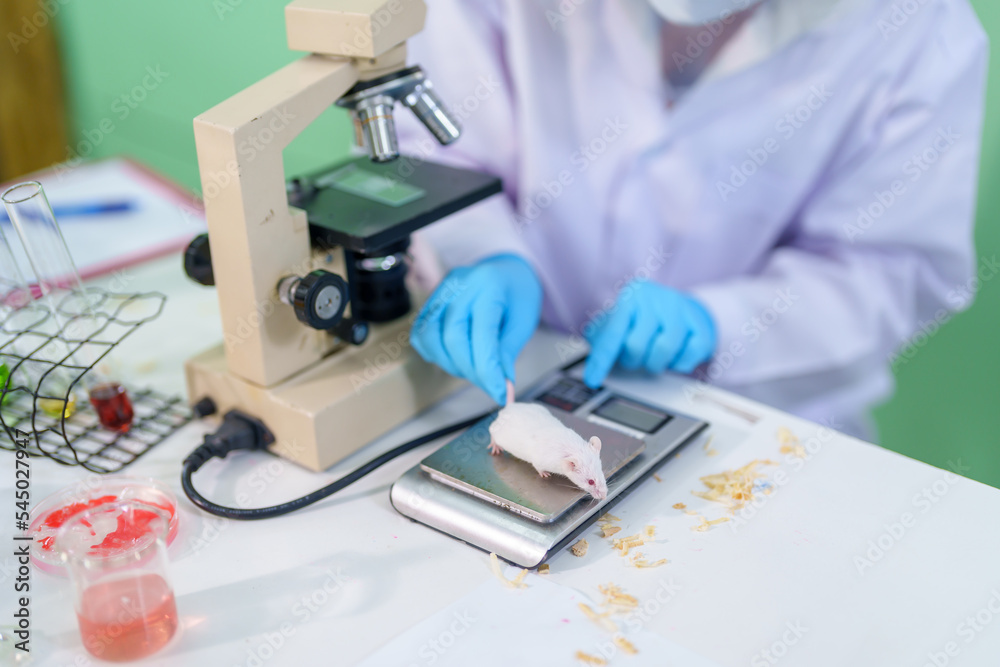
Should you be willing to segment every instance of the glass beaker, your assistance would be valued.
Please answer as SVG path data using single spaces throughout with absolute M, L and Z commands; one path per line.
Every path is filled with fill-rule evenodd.
M 168 579 L 166 546 L 169 518 L 167 514 L 147 504 L 130 501 L 119 501 L 98 506 L 73 516 L 58 532 L 55 543 L 66 566 L 75 590 L 75 607 L 84 648 L 97 658 L 114 662 L 136 660 L 150 655 L 162 649 L 174 635 L 178 626 L 178 616 L 173 591 Z

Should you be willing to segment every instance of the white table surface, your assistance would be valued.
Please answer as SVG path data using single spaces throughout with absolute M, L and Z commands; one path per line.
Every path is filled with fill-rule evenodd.
M 610 635 L 580 616 L 575 601 L 599 598 L 597 585 L 614 582 L 639 599 L 647 613 L 619 621 L 641 653 L 611 657 L 609 664 L 744 665 L 998 665 L 1000 654 L 1000 492 L 746 400 L 675 377 L 653 378 L 617 376 L 609 384 L 710 421 L 716 456 L 709 456 L 699 442 L 687 447 L 615 508 L 625 535 L 655 524 L 658 541 L 641 549 L 650 560 L 667 558 L 669 563 L 653 570 L 630 567 L 593 528 L 586 532 L 591 549 L 582 559 L 565 552 L 550 560 L 552 574 L 528 576 L 528 589 L 503 589 L 492 576 L 487 555 L 400 516 L 389 506 L 388 486 L 436 446 L 432 444 L 393 461 L 337 496 L 292 515 L 262 522 L 234 522 L 204 515 L 183 497 L 179 483 L 180 462 L 213 424 L 193 423 L 126 469 L 129 474 L 151 476 L 170 485 L 180 499 L 181 531 L 170 550 L 172 579 L 183 624 L 178 638 L 148 665 L 351 665 L 508 664 L 511 656 L 523 656 L 522 664 L 576 665 L 576 650 L 598 655 Z M 164 315 L 125 343 L 119 357 L 126 377 L 176 393 L 183 392 L 182 360 L 221 339 L 214 291 L 187 282 L 176 256 L 132 269 L 117 279 L 126 291 L 160 290 L 170 297 Z M 488 407 L 488 400 L 468 389 L 321 475 L 263 453 L 242 454 L 208 464 L 195 478 L 199 489 L 217 502 L 230 503 L 243 493 L 254 506 L 290 499 L 322 485 L 399 442 Z M 33 665 L 101 665 L 81 648 L 67 580 L 35 571 L 32 578 Z M 697 520 L 671 507 L 679 501 L 712 519 L 727 515 L 725 508 L 693 496 L 701 476 L 741 466 L 755 459 L 773 459 L 781 465 L 766 468 L 775 488 L 752 513 L 703 533 L 690 530 Z M 32 460 L 33 503 L 89 474 L 45 460 Z M 519 385 L 560 362 L 552 335 L 540 334 L 528 348 L 519 367 Z M 9 625 L 14 605 L 14 558 L 0 555 L 0 625 Z M 809 450 L 806 460 L 778 453 L 777 429 L 789 427 Z M 13 502 L 13 456 L 1 452 L 0 499 Z M 0 527 L 0 545 L 11 545 L 13 516 Z M 480 619 L 466 632 L 460 613 Z M 754 424 L 716 401 L 757 417 Z M 893 526 L 907 513 L 913 517 L 901 531 Z M 880 556 L 872 547 L 880 542 L 889 548 Z

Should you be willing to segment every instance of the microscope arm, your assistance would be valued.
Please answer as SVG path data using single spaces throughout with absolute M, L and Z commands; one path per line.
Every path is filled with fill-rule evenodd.
M 311 258 L 309 231 L 305 213 L 288 205 L 282 150 L 358 81 L 359 71 L 353 60 L 309 54 L 283 68 L 197 117 L 193 123 L 212 253 L 213 271 L 219 298 L 229 371 L 250 382 L 265 387 L 281 381 L 321 358 L 330 347 L 330 336 L 301 325 L 291 309 L 280 307 L 275 293 L 279 279 L 290 274 L 303 274 L 309 270 Z

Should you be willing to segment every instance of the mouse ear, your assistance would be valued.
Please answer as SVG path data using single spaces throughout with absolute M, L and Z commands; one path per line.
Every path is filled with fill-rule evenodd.
M 579 466 L 575 458 L 568 457 L 564 459 L 566 467 L 569 471 L 575 472 Z
M 591 437 L 589 442 L 594 451 L 598 453 L 600 452 L 602 444 L 600 438 L 596 436 Z

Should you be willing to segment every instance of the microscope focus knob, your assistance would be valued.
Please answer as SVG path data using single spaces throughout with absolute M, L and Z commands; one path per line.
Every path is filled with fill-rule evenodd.
M 195 237 L 185 250 L 183 261 L 186 275 L 197 283 L 207 286 L 215 285 L 208 234 L 202 234 Z
M 333 328 L 332 332 L 343 341 L 351 345 L 360 346 L 366 341 L 370 331 L 368 323 L 350 318 L 346 318 Z
M 322 270 L 315 270 L 298 280 L 291 286 L 289 297 L 297 318 L 305 324 L 319 330 L 327 330 L 333 328 L 340 322 L 349 299 L 348 285 L 341 276 Z

